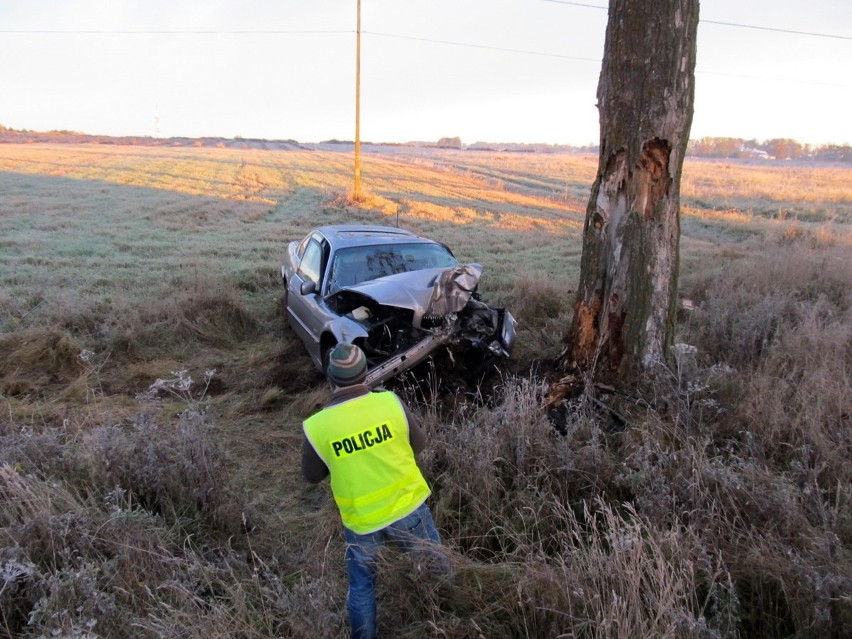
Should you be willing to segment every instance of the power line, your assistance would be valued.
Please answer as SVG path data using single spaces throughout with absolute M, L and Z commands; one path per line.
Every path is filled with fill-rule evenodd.
M 480 49 L 523 54 L 554 58 L 576 60 L 600 63 L 600 59 L 549 53 L 522 49 L 509 48 L 462 42 L 396 34 L 377 32 L 365 31 L 362 33 L 376 36 L 390 38 L 424 42 Z
M 584 3 L 576 2 L 572 2 L 564 0 L 544 0 L 544 1 L 553 3 L 569 5 L 582 7 L 587 8 L 592 8 L 597 9 L 608 10 L 608 7 L 603 6 Z
M 214 31 L 191 31 L 179 30 L 169 31 L 159 30 L 155 31 L 73 30 L 0 30 L 0 34 L 9 33 L 37 34 L 126 35 L 287 35 L 310 34 L 351 34 L 356 32 L 350 30 L 226 30 Z M 602 59 L 521 49 L 502 47 L 473 43 L 380 32 L 362 31 L 362 34 L 395 39 L 511 53 L 558 59 L 573 60 L 600 64 Z M 848 84 L 831 83 L 764 76 L 758 76 L 698 70 L 695 74 L 710 75 L 747 79 L 754 79 L 795 84 L 850 88 Z M 565 4 L 579 4 L 590 7 L 595 6 L 565 2 L 561 0 L 543 0 Z
M 842 35 L 803 31 L 739 23 L 700 19 L 698 23 L 711 24 L 732 27 L 783 33 L 845 40 L 852 40 L 852 37 Z M 604 10 L 608 10 L 609 7 L 565 0 L 541 0 L 552 3 Z
M 485 45 L 404 35 L 364 31 L 364 34 L 389 38 L 423 42 L 446 45 L 531 55 L 551 58 L 576 60 L 601 64 L 601 58 L 591 58 L 541 52 L 522 49 L 507 48 Z M 746 79 L 754 79 L 795 84 L 849 88 L 850 85 L 834 83 L 820 82 L 809 80 L 802 80 L 764 76 L 760 76 L 696 70 L 696 74 L 703 75 L 713 75 Z
M 727 26 L 750 29 L 809 36 L 845 40 L 852 40 L 852 37 L 833 34 L 829 34 L 794 30 L 770 27 L 751 25 L 718 21 L 708 20 L 699 20 L 700 23 Z
M 57 34 L 80 35 L 284 35 L 313 34 L 340 34 L 353 33 L 353 30 L 184 30 L 105 30 L 61 29 L 0 29 L 0 34 Z M 852 36 L 805 31 L 722 21 L 700 19 L 699 23 L 780 33 L 845 40 L 852 40 Z M 589 8 L 600 10 L 609 10 L 604 6 L 565 0 L 541 0 L 544 2 Z M 541 55 L 536 52 L 523 51 L 482 46 L 485 48 Z M 373 33 L 380 36 L 406 38 L 405 36 L 398 36 L 391 34 Z M 464 43 L 448 42 L 448 44 L 477 47 L 479 45 L 469 45 Z M 572 56 L 555 56 L 570 58 Z M 406 39 L 418 39 L 412 37 Z
M 351 30 L 47 30 L 43 29 L 33 30 L 16 30 L 0 29 L 0 34 L 19 34 L 78 35 L 292 35 L 307 34 L 311 35 L 320 34 L 349 34 L 355 32 Z

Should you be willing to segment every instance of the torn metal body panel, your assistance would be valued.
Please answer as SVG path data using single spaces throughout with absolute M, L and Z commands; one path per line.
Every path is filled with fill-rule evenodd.
M 359 345 L 368 358 L 368 385 L 375 387 L 423 362 L 438 349 L 447 348 L 459 355 L 463 363 L 509 357 L 515 338 L 515 320 L 506 309 L 490 307 L 479 299 L 477 288 L 483 268 L 477 264 L 459 264 L 447 247 L 401 230 L 384 227 L 335 226 L 318 228 L 300 243 L 292 243 L 288 251 L 288 261 L 281 269 L 285 292 L 285 304 L 288 321 L 303 342 L 317 367 L 324 371 L 325 355 L 335 343 L 346 341 Z

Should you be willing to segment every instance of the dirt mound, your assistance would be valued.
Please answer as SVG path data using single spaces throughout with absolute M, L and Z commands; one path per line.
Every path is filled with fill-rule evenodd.
M 69 384 L 85 372 L 86 351 L 68 332 L 53 328 L 38 328 L 0 338 L 0 361 L 4 362 L 0 374 L 0 389 L 4 395 L 13 396 L 31 392 L 39 388 L 56 384 Z
M 294 339 L 286 339 L 272 359 L 269 367 L 265 372 L 268 385 L 276 387 L 288 394 L 305 392 L 323 382 L 324 378 L 311 363 L 310 359 L 301 343 Z
M 121 318 L 112 329 L 111 344 L 113 352 L 132 358 L 162 357 L 175 349 L 179 350 L 185 347 L 186 343 L 194 341 L 215 346 L 226 346 L 249 339 L 256 335 L 258 328 L 257 322 L 245 308 L 234 291 L 213 288 L 196 293 L 181 291 L 144 309 L 136 309 L 133 313 Z

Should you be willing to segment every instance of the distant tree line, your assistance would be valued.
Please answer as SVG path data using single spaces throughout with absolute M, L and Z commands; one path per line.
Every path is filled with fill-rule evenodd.
M 750 159 L 803 160 L 834 161 L 852 163 L 852 146 L 832 144 L 819 146 L 804 144 L 792 139 L 780 138 L 761 141 L 749 139 L 722 137 L 705 137 L 690 140 L 687 150 L 688 155 L 703 157 L 741 158 Z
M 542 143 L 502 143 L 481 141 L 477 141 L 464 147 L 472 151 L 490 151 L 507 152 L 530 153 L 552 153 L 573 152 L 598 153 L 598 146 L 592 144 L 581 146 L 566 145 Z
M 439 139 L 436 145 L 437 147 L 441 148 L 462 149 L 462 142 L 460 137 L 456 136 L 457 137 L 443 137 Z
M 246 148 L 269 149 L 274 150 L 306 148 L 294 140 L 272 140 L 257 138 L 244 138 L 238 136 L 234 138 L 208 137 L 195 138 L 181 137 L 158 138 L 147 136 L 120 136 L 94 135 L 68 130 L 55 130 L 44 132 L 11 129 L 0 124 L 0 143 L 28 144 L 33 143 L 122 145 L 147 146 L 194 147 Z
M 749 159 L 810 160 L 852 163 L 852 146 L 833 144 L 814 146 L 791 139 L 781 138 L 763 141 L 726 137 L 705 137 L 688 141 L 687 156 Z M 150 146 L 214 146 L 253 145 L 263 147 L 278 148 L 283 145 L 297 147 L 302 146 L 295 140 L 270 140 L 238 137 L 232 140 L 221 138 L 153 138 L 146 136 L 124 136 L 118 137 L 87 134 L 68 130 L 57 130 L 46 132 L 11 129 L 0 124 L 0 142 L 12 142 L 23 143 L 44 141 L 71 143 L 132 144 Z M 577 152 L 598 153 L 597 145 L 578 146 L 538 143 L 498 143 L 479 141 L 472 144 L 463 144 L 461 137 L 442 137 L 437 142 L 409 142 L 392 146 L 419 146 L 480 151 L 543 153 Z M 322 142 L 328 144 L 352 144 L 352 141 L 332 139 Z

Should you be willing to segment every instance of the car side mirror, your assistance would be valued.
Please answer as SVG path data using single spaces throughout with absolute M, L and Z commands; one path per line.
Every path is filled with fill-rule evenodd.
M 303 281 L 300 287 L 300 292 L 303 296 L 311 294 L 316 292 L 316 283 L 312 281 Z

